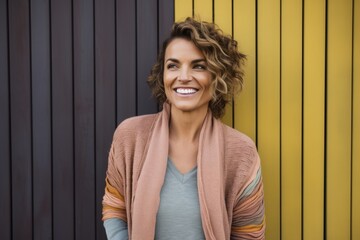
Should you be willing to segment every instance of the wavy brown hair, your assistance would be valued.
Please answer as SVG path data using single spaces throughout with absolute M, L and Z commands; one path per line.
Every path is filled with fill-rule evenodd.
M 161 105 L 166 101 L 165 91 L 163 82 L 164 64 L 165 51 L 170 42 L 176 38 L 182 38 L 192 41 L 199 50 L 204 54 L 207 64 L 207 68 L 212 76 L 212 83 L 214 91 L 212 99 L 209 104 L 209 107 L 212 112 L 214 117 L 219 118 L 223 116 L 225 112 L 225 107 L 227 103 L 231 102 L 235 94 L 242 89 L 243 83 L 243 64 L 245 59 L 245 55 L 239 52 L 237 46 L 237 41 L 233 40 L 231 36 L 225 35 L 217 25 L 203 21 L 198 21 L 192 18 L 186 18 L 186 21 L 174 23 L 172 28 L 170 37 L 164 42 L 156 63 L 153 67 L 147 82 L 152 90 L 153 94 Z

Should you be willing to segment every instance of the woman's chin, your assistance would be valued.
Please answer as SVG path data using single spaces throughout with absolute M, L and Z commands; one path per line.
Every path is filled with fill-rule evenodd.
M 173 110 L 185 113 L 193 113 L 207 111 L 208 105 L 208 104 L 197 105 L 186 103 L 172 103 L 172 110 Z

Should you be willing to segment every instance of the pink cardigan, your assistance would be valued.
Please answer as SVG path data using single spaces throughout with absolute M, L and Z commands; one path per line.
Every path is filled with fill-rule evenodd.
M 212 116 L 209 110 L 200 133 L 199 148 L 197 157 L 199 198 L 203 229 L 207 239 L 215 240 L 230 239 L 264 239 L 265 225 L 264 214 L 263 187 L 261 177 L 260 160 L 255 146 L 251 139 L 239 132 L 223 124 Z M 157 212 L 160 200 L 160 193 L 164 179 L 168 154 L 169 118 L 170 106 L 165 103 L 163 111 L 157 114 L 134 117 L 126 120 L 120 124 L 115 132 L 112 145 L 110 150 L 105 193 L 103 200 L 103 220 L 116 217 L 128 222 L 129 239 L 137 240 L 154 239 Z

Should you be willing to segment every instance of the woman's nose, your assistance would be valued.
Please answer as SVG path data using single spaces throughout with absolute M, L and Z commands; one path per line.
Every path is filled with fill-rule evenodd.
M 187 67 L 184 67 L 184 69 L 183 67 L 179 73 L 179 75 L 178 80 L 185 81 L 190 81 L 192 77 L 191 78 L 191 73 Z

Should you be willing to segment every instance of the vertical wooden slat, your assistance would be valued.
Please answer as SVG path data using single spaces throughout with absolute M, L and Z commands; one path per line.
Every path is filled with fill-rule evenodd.
M 182 21 L 187 17 L 191 17 L 193 14 L 193 8 L 192 4 L 193 0 L 174 0 L 175 2 L 175 21 Z
M 72 0 L 51 0 L 51 20 L 52 72 L 52 104 L 53 160 L 53 223 L 54 239 L 74 239 L 75 234 L 74 229 L 75 224 L 74 217 L 74 167 L 73 112 L 73 73 L 72 30 Z
M 281 239 L 302 240 L 302 158 L 302 0 L 283 0 L 281 8 L 281 54 L 281 118 L 281 209 Z
M 136 14 L 135 1 L 131 0 L 126 0 L 124 1 L 116 1 L 116 61 L 117 65 L 116 67 L 117 81 L 116 85 L 117 109 L 117 122 L 119 123 L 129 117 L 136 115 Z
M 215 0 L 214 3 L 214 14 L 213 12 L 214 18 L 214 23 L 218 25 L 221 30 L 227 35 L 231 35 L 232 33 L 232 28 L 233 24 L 232 13 L 233 9 L 232 8 L 232 0 Z
M 233 22 L 232 15 L 232 2 L 231 0 L 227 0 L 219 1 L 221 0 L 217 0 L 215 1 L 214 2 L 214 23 L 218 25 L 223 32 L 228 35 L 232 35 L 232 26 Z M 226 107 L 225 114 L 222 119 L 223 122 L 229 126 L 233 127 L 234 123 L 233 122 L 233 104 L 228 104 Z
M 265 199 L 266 205 L 267 233 L 267 238 L 272 239 L 280 239 L 280 144 L 280 0 L 263 1 L 261 0 L 258 3 L 258 85 L 257 89 L 258 103 L 258 145 L 259 153 L 262 157 L 263 177 L 265 182 L 264 187 L 266 190 Z
M 321 0 L 304 0 L 304 97 L 304 102 L 303 133 L 304 137 L 303 144 L 303 219 L 303 234 L 304 240 L 312 240 L 323 239 L 324 220 L 324 141 L 325 79 L 325 2 Z
M 212 22 L 213 20 L 213 1 L 211 0 L 194 0 L 194 7 L 193 5 L 194 11 L 194 17 L 197 18 L 198 18 L 203 21 Z
M 234 109 L 234 127 L 243 132 L 256 141 L 256 2 L 251 0 L 247 0 L 245 1 L 234 1 L 234 18 L 233 22 L 234 26 L 234 39 L 238 41 L 240 51 L 244 53 L 247 57 L 246 63 L 244 67 L 245 74 L 244 77 L 244 84 L 242 92 L 235 98 Z
M 353 126 L 352 131 L 352 169 L 352 213 L 351 225 L 352 233 L 352 240 L 360 239 L 360 204 L 359 206 L 360 198 L 360 132 L 360 68 L 359 70 L 360 62 L 360 2 L 357 0 L 355 0 L 353 8 L 354 8 L 353 34 L 353 62 L 352 66 L 353 74 L 353 87 L 352 94 L 353 92 L 352 113 L 353 118 L 352 121 Z
M 174 20 L 174 1 L 163 0 L 159 0 L 158 19 L 159 17 L 159 35 L 158 40 L 159 38 L 158 47 L 159 51 L 161 50 L 163 41 L 169 37 L 170 35 L 171 28 L 173 24 Z
M 8 8 L 6 0 L 1 0 L 0 3 L 0 87 L 0 158 L 0 192 L 2 193 L 0 196 L 0 213 L 2 217 L 0 219 L 0 239 L 11 239 L 11 174 L 10 137 L 10 123 L 9 118 L 10 114 L 9 103 L 9 93 L 8 48 L 8 25 L 7 12 Z
M 76 239 L 95 239 L 96 235 L 95 222 L 95 167 L 94 118 L 94 45 L 94 18 L 93 14 L 94 10 L 93 2 L 84 0 L 73 0 L 73 30 L 74 82 L 74 151 L 75 161 L 74 165 L 75 189 L 75 227 Z
M 31 140 L 32 136 L 31 125 L 31 87 L 30 64 L 30 40 L 29 7 L 28 1 L 20 0 L 9 1 L 9 46 L 10 84 L 11 144 L 12 168 L 12 218 L 13 222 L 12 233 L 14 239 L 26 239 L 33 236 L 32 181 L 32 144 Z
M 31 2 L 31 31 L 32 87 L 33 145 L 33 182 L 34 216 L 34 239 L 52 239 L 52 180 L 51 169 L 52 165 L 51 158 L 51 101 L 50 56 L 50 20 L 49 22 L 50 13 L 49 0 L 35 0 Z
M 104 238 L 104 231 L 102 226 L 101 217 L 102 197 L 104 193 L 105 183 L 105 176 L 107 165 L 107 159 L 114 130 L 116 126 L 116 117 L 115 113 L 116 107 L 116 98 L 115 94 L 116 84 L 116 54 L 115 11 L 115 2 L 111 0 L 104 1 L 96 0 L 95 5 L 95 79 L 96 101 L 95 105 L 96 109 L 96 157 L 96 206 L 97 234 L 98 238 Z M 134 78 L 125 80 L 131 82 L 137 80 Z M 131 59 L 133 57 L 127 56 Z
M 137 5 L 137 75 L 137 115 L 147 114 L 157 112 L 157 105 L 156 100 L 152 98 L 151 93 L 146 81 L 150 72 L 151 68 L 156 61 L 158 41 L 157 36 L 158 29 L 157 26 L 157 0 L 138 0 Z
M 350 239 L 350 203 L 351 157 L 351 72 L 352 50 L 352 1 L 335 0 L 328 2 L 327 55 L 327 110 L 326 108 L 327 116 L 327 139 L 326 152 L 327 160 L 326 179 L 327 183 L 326 194 L 326 218 L 327 224 L 326 229 L 327 239 Z

